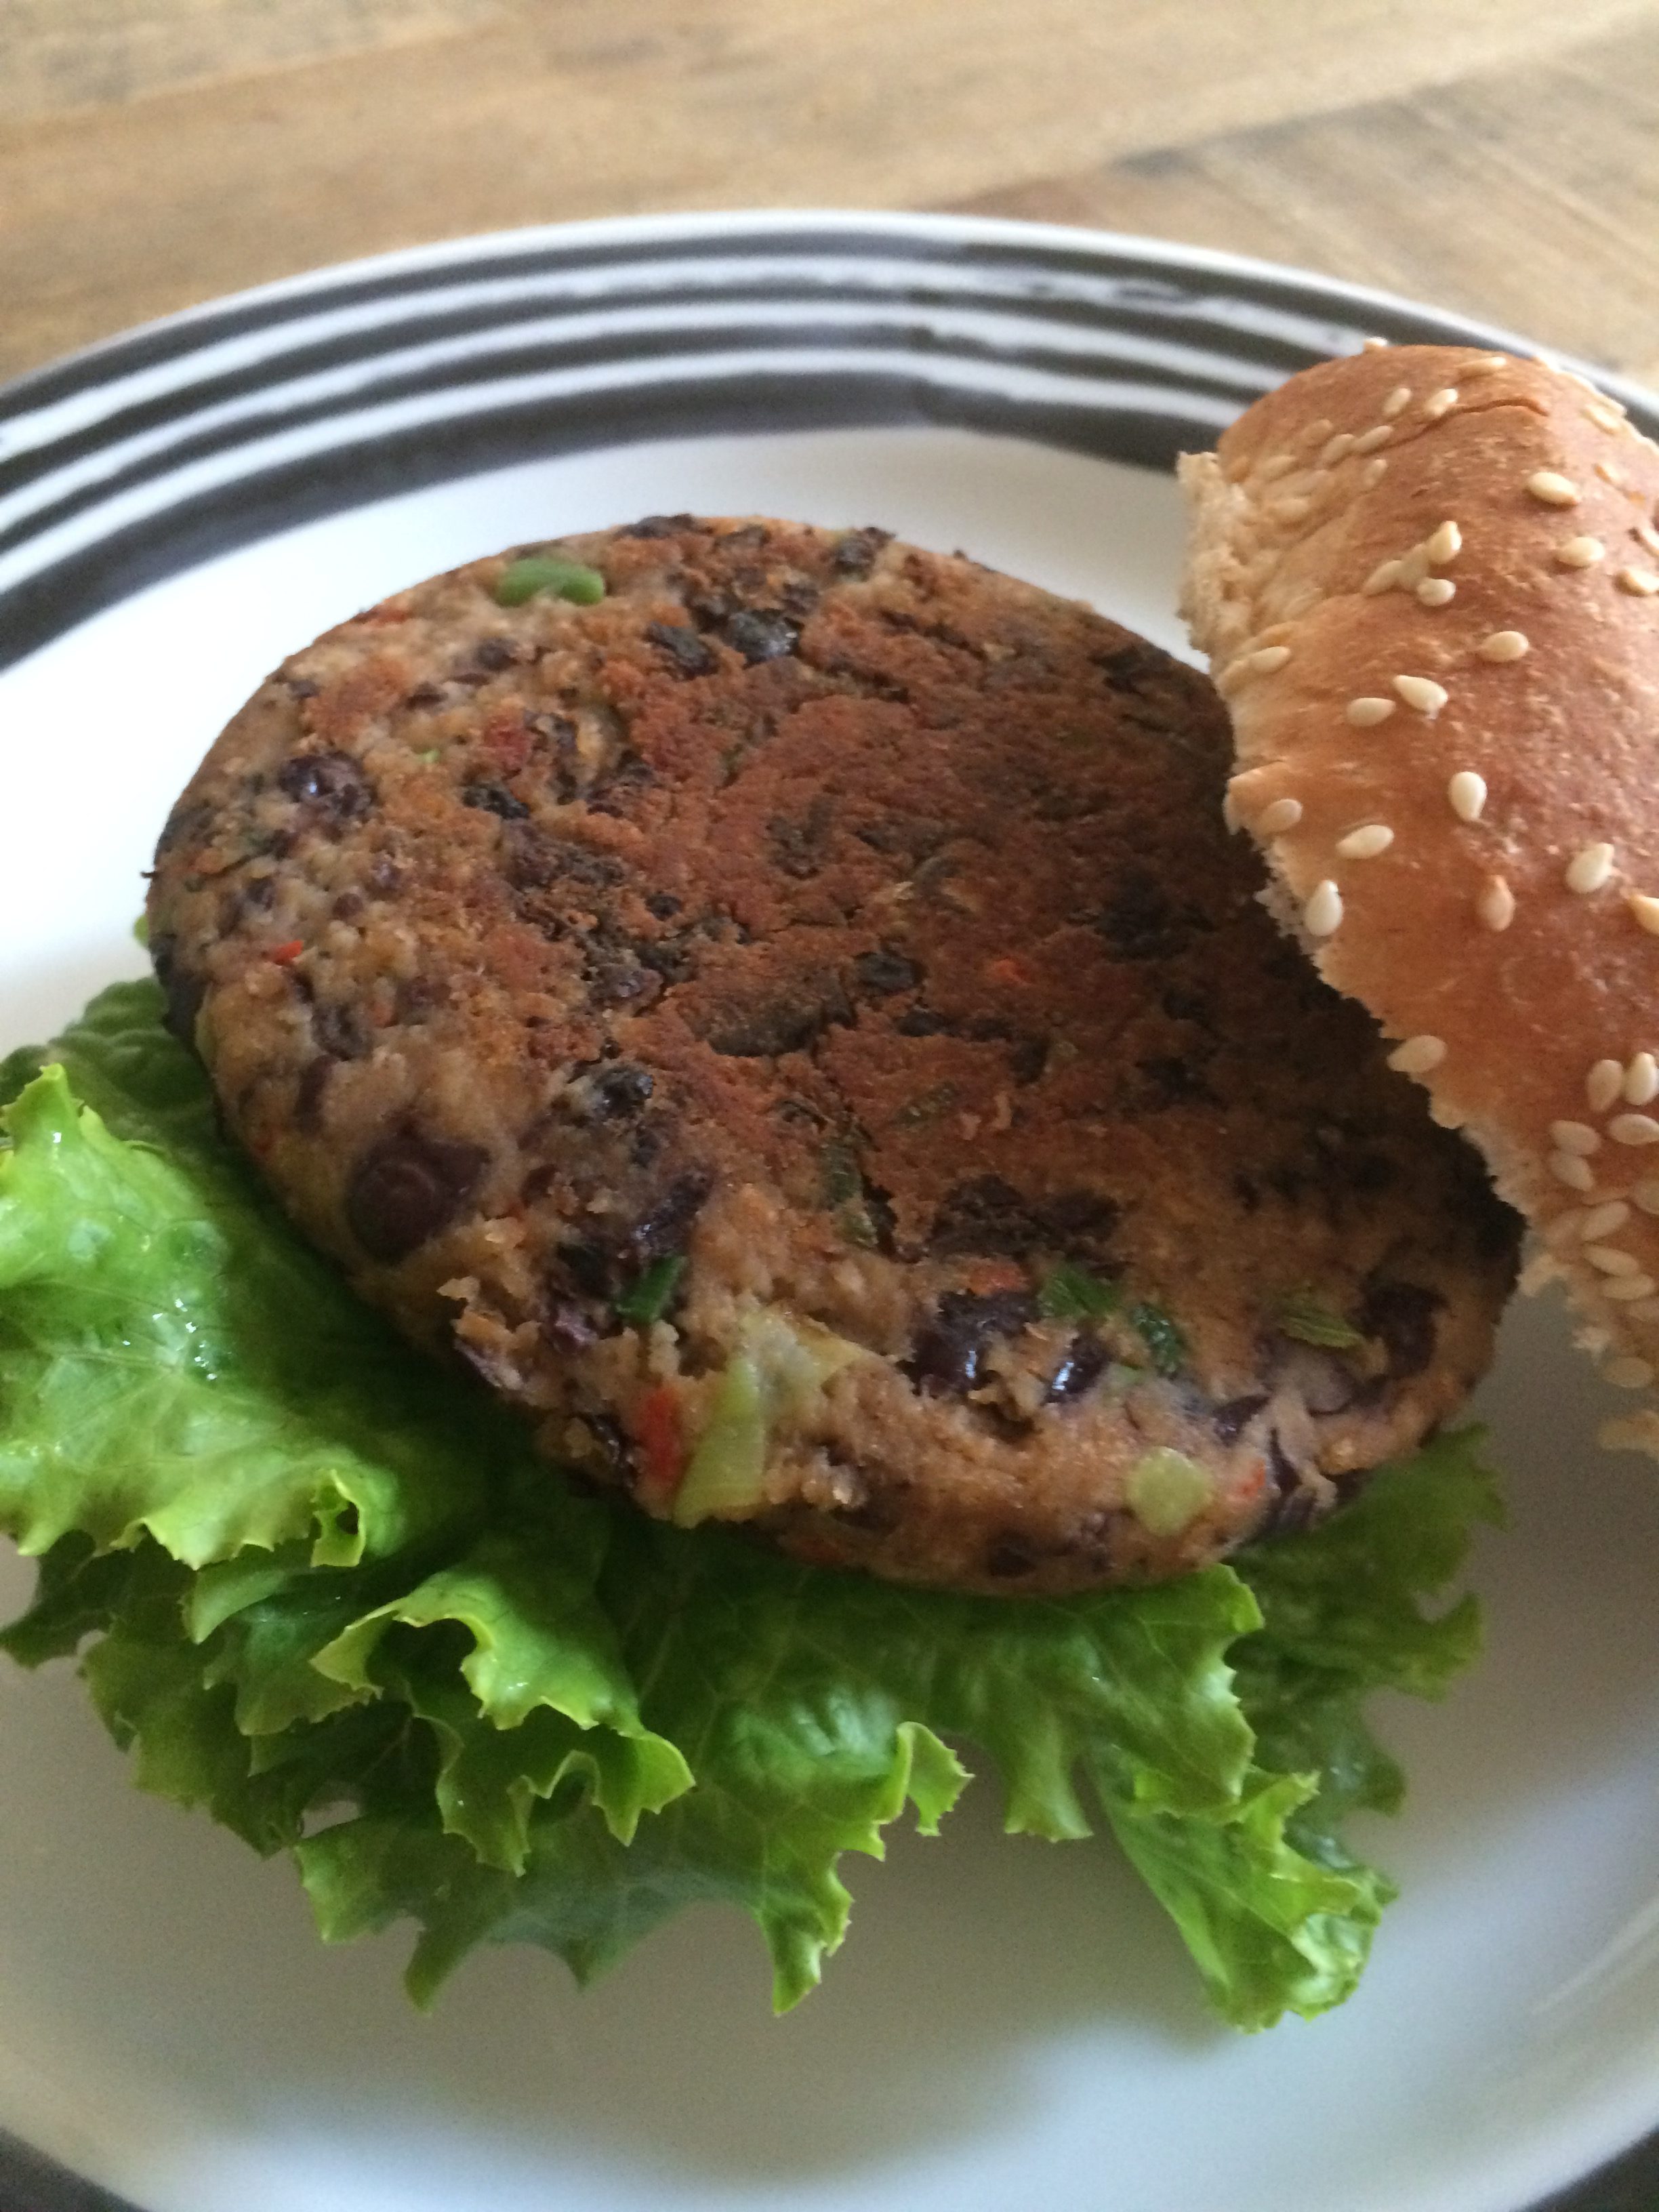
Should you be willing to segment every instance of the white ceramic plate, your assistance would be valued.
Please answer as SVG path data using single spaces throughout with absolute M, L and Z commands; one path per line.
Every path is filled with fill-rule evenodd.
M 0 2127 L 153 2212 L 917 2212 L 1037 2204 L 1071 2212 L 1519 2212 L 1659 2123 L 1659 1484 L 1649 1465 L 1595 1452 L 1597 1387 L 1548 1307 L 1516 1312 L 1485 1402 L 1510 1481 L 1514 1528 L 1478 1558 L 1491 1648 L 1448 1708 L 1383 1715 L 1414 1782 L 1408 1811 L 1358 1839 L 1402 1881 L 1362 1993 L 1336 2016 L 1243 2041 L 1212 2024 L 1173 1934 L 1109 1847 L 1004 1840 L 981 1788 L 935 1844 L 900 1838 L 885 1866 L 854 1864 L 855 1929 L 819 1995 L 775 2023 L 759 1940 L 735 1917 L 690 1914 L 584 1997 L 542 1954 L 493 1952 L 466 1965 L 430 2020 L 405 2008 L 395 1941 L 325 1953 L 285 1864 L 262 1865 L 228 1833 L 134 1792 L 67 1668 L 0 1674 Z M 1085 233 L 918 218 L 780 216 L 617 222 L 465 241 L 281 284 L 132 335 L 0 392 L 0 1041 L 40 1034 L 141 957 L 128 933 L 168 798 L 262 672 L 320 628 L 397 586 L 501 544 L 682 507 L 880 525 L 1078 593 L 1172 647 L 1180 520 L 1167 464 L 1286 372 L 1362 334 L 1504 343 L 1504 335 L 1282 270 Z M 0 2202 L 71 2202 L 18 2151 Z M 0 1559 L 0 1613 L 24 1596 L 27 1572 Z

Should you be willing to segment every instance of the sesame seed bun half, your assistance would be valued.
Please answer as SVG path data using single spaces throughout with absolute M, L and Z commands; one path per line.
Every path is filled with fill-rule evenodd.
M 1436 1121 L 1463 1131 L 1485 1153 L 1499 1193 L 1528 1218 L 1543 1243 L 1523 1283 L 1560 1277 L 1588 1325 L 1579 1334 L 1607 1381 L 1632 1390 L 1632 1412 L 1603 1427 L 1604 1443 L 1659 1451 L 1659 449 L 1584 380 L 1535 362 L 1463 348 L 1379 347 L 1302 373 L 1249 409 L 1209 453 L 1182 461 L 1192 525 L 1182 611 L 1231 711 L 1237 763 L 1225 800 L 1229 822 L 1256 840 L 1270 866 L 1269 905 L 1332 985 L 1364 1003 L 1393 1042 L 1392 1064 L 1425 1085 Z

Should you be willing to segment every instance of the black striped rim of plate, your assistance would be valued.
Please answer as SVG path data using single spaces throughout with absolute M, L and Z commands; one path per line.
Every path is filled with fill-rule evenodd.
M 243 294 L 140 329 L 0 387 L 0 668 L 149 583 L 298 523 L 521 459 L 659 439 L 805 428 L 933 424 L 994 433 L 1164 470 L 1180 449 L 1205 446 L 1255 395 L 1312 361 L 1358 349 L 1364 337 L 1526 349 L 1514 334 L 1291 270 L 1137 239 L 1012 222 L 909 216 L 784 213 L 617 220 L 476 238 L 349 264 Z M 1650 431 L 1659 425 L 1659 401 L 1599 379 Z
M 342 265 L 236 295 L 136 330 L 0 386 L 0 670 L 146 586 L 295 525 L 517 461 L 662 439 L 833 428 L 932 425 L 981 431 L 1165 471 L 1179 451 L 1204 447 L 1255 397 L 1315 361 L 1359 349 L 1365 337 L 1532 352 L 1531 342 L 1501 329 L 1284 267 L 1131 237 L 987 218 L 788 211 L 611 220 L 475 237 Z M 136 2212 L 136 2209 L 0 2132 L 0 2202 L 8 2212 Z M 1644 2212 L 1659 2197 L 1658 2136 L 1534 2212 Z M 1659 434 L 1659 399 L 1614 377 L 1592 376 L 1649 434 Z

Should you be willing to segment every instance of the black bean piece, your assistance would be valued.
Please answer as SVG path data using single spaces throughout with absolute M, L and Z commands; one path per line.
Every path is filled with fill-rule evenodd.
M 324 1094 L 337 1062 L 324 1054 L 307 1062 L 296 1085 L 294 1109 L 295 1127 L 303 1133 L 315 1135 L 322 1126 L 321 1107 Z
M 406 696 L 404 703 L 406 708 L 422 708 L 441 704 L 445 696 L 441 686 L 428 682 L 419 684 Z
M 152 963 L 165 999 L 164 1026 L 181 1042 L 194 1051 L 195 1026 L 206 993 L 206 979 L 178 961 L 176 941 L 170 934 L 153 938 L 149 947 Z
M 334 1060 L 353 1060 L 365 1056 L 371 1048 L 371 1040 L 362 1017 L 353 1006 L 331 1003 L 314 1003 L 311 1016 L 313 1037 L 319 1053 Z
M 464 786 L 461 794 L 463 804 L 471 808 L 490 812 L 504 821 L 515 822 L 528 819 L 530 808 L 503 786 L 494 782 L 475 781 Z
M 620 816 L 641 789 L 655 781 L 655 773 L 647 763 L 637 753 L 624 753 L 608 771 L 600 775 L 588 789 L 587 802 L 591 812 Z
M 213 817 L 213 809 L 201 802 L 187 802 L 182 798 L 171 810 L 160 834 L 154 857 L 157 862 L 177 844 L 204 831 Z
M 1299 1489 L 1301 1480 L 1297 1468 L 1285 1449 L 1279 1432 L 1275 1429 L 1269 1432 L 1267 1449 L 1269 1468 L 1276 1489 L 1287 1495 Z
M 542 1325 L 544 1336 L 557 1350 L 569 1354 L 586 1349 L 599 1340 L 599 1331 L 582 1306 L 571 1300 L 559 1300 L 554 1304 Z
M 938 1255 L 1024 1255 L 1045 1243 L 1030 1206 L 1019 1192 L 999 1177 L 986 1175 L 951 1189 L 936 1213 L 928 1243 L 931 1250 Z
M 1028 1544 L 1017 1535 L 1005 1534 L 993 1540 L 985 1555 L 985 1570 L 988 1575 L 996 1579 L 1007 1579 L 1026 1576 L 1038 1565 L 1037 1558 Z
M 279 790 L 291 799 L 313 805 L 325 817 L 340 823 L 363 818 L 373 809 L 376 795 L 373 785 L 356 759 L 337 748 L 295 755 L 283 763 L 275 778 Z
M 837 979 L 830 975 L 801 982 L 795 995 L 722 1012 L 707 1031 L 707 1041 L 715 1052 L 728 1057 L 770 1058 L 806 1048 L 827 1025 L 851 1021 L 851 1008 Z
M 782 872 L 803 881 L 817 872 L 826 855 L 834 820 L 834 804 L 827 794 L 820 793 L 813 799 L 799 821 L 784 816 L 771 817 L 767 823 L 767 835 Z
M 472 666 L 489 673 L 499 672 L 517 661 L 518 654 L 514 643 L 506 639 L 491 637 L 480 641 L 474 653 Z
M 1294 1534 L 1306 1528 L 1317 1516 L 1319 1494 L 1286 1454 L 1277 1430 L 1273 1430 L 1267 1439 L 1267 1460 L 1275 1492 L 1259 1534 L 1279 1535 Z
M 1262 1170 L 1262 1179 L 1270 1189 L 1287 1205 L 1293 1206 L 1299 1204 L 1304 1192 L 1310 1188 L 1310 1180 L 1292 1162 L 1280 1162 Z
M 1114 1200 L 1086 1190 L 1066 1191 L 1041 1199 L 1029 1199 L 994 1176 L 976 1178 L 950 1191 L 935 1218 L 929 1245 L 936 1252 L 1023 1256 L 1039 1251 L 1053 1251 L 1097 1261 L 1104 1258 L 1120 1215 Z
M 349 1184 L 345 1202 L 346 1222 L 361 1249 L 373 1260 L 391 1266 L 408 1257 L 451 1223 L 476 1189 L 487 1164 L 488 1155 L 479 1147 L 404 1131 L 380 1142 L 360 1161 Z
M 632 526 L 623 528 L 618 534 L 623 538 L 651 540 L 675 535 L 698 528 L 696 518 L 689 514 L 649 515 Z
M 576 738 L 576 726 L 571 719 L 562 714 L 549 711 L 526 714 L 524 724 L 532 737 L 547 744 L 562 760 L 574 753 Z
M 885 627 L 902 634 L 917 636 L 979 659 L 981 654 L 981 641 L 968 635 L 954 625 L 942 620 L 929 621 L 888 606 L 878 610 L 879 619 Z
M 1218 1440 L 1226 1446 L 1234 1443 L 1250 1421 L 1269 1401 L 1266 1393 L 1255 1393 L 1243 1395 L 1217 1407 L 1212 1415 L 1212 1423 Z
M 834 1519 L 843 1525 L 876 1537 L 889 1534 L 898 1524 L 902 1510 L 901 1501 L 879 1488 L 874 1488 L 860 1502 L 832 1504 L 828 1510 Z M 831 1451 L 826 1455 L 833 1465 L 847 1465 Z M 866 1479 L 862 1469 L 853 1469 L 861 1480 Z
M 623 865 L 612 857 L 574 840 L 558 838 L 519 818 L 512 818 L 501 839 L 501 872 L 509 884 L 520 890 L 541 890 L 560 881 L 599 890 L 621 883 L 626 872 Z M 528 810 L 520 806 L 520 816 L 527 815 Z
M 677 674 L 687 679 L 711 673 L 718 665 L 715 654 L 692 628 L 653 623 L 646 627 L 645 636 L 666 653 Z
M 648 995 L 654 997 L 661 987 L 659 976 L 650 968 L 624 955 L 600 957 L 583 970 L 591 998 L 596 1006 L 622 1006 L 634 1003 Z
M 683 1249 L 691 1224 L 714 1188 L 714 1176 L 705 1170 L 688 1171 L 675 1180 L 634 1227 L 629 1242 L 634 1253 L 640 1261 L 672 1255 Z
M 424 974 L 416 974 L 396 981 L 393 995 L 393 1018 L 398 1024 L 417 1024 L 425 1020 L 434 1008 L 448 1002 L 447 988 L 434 976 Z
M 1051 1401 L 1074 1399 L 1085 1394 L 1099 1380 L 1109 1363 L 1108 1349 L 1097 1336 L 1085 1331 L 1075 1335 L 1049 1383 L 1046 1397 Z
M 1161 994 L 1160 1003 L 1162 1010 L 1170 1019 L 1188 1022 L 1205 1027 L 1210 1026 L 1213 1018 L 1212 1003 L 1203 994 L 1173 984 Z
M 888 947 L 860 955 L 854 963 L 854 975 L 860 986 L 875 994 L 884 996 L 921 987 L 924 972 L 917 963 Z
M 682 910 L 684 902 L 674 895 L 665 892 L 657 892 L 647 896 L 644 902 L 648 912 L 655 918 L 660 920 L 672 919 Z
M 289 678 L 286 681 L 286 687 L 293 699 L 302 702 L 316 696 L 320 690 L 320 684 L 311 679 Z
M 832 552 L 833 567 L 842 575 L 860 575 L 868 574 L 882 550 L 891 541 L 892 533 L 874 526 L 848 532 L 838 540 Z
M 1120 646 L 1091 656 L 1092 663 L 1104 672 L 1114 686 L 1133 688 L 1149 680 L 1164 681 L 1166 663 L 1157 649 L 1139 640 L 1131 640 Z
M 744 610 L 732 617 L 724 627 L 725 640 L 751 665 L 794 654 L 799 647 L 800 625 L 776 609 Z
M 1121 1209 L 1115 1200 L 1088 1189 L 1075 1188 L 1054 1194 L 1042 1202 L 1036 1214 L 1042 1229 L 1054 1244 L 1073 1256 L 1103 1256 L 1121 1218 Z
M 659 975 L 665 987 L 681 981 L 693 972 L 695 965 L 693 957 L 683 940 L 668 940 L 652 944 L 641 944 L 635 948 L 641 963 Z
M 884 856 L 896 857 L 917 865 L 933 856 L 950 836 L 949 826 L 941 822 L 903 816 L 869 823 L 855 832 L 860 842 Z
M 644 1068 L 630 1063 L 617 1061 L 594 1079 L 591 1085 L 593 1115 L 599 1119 L 624 1119 L 637 1112 L 652 1096 L 655 1085 L 651 1073 Z
M 984 1354 L 994 1340 L 1016 1334 L 1037 1316 L 1036 1301 L 1028 1291 L 1009 1291 L 981 1295 L 963 1291 L 948 1292 L 940 1300 L 935 1314 L 918 1335 L 910 1358 L 902 1369 L 927 1395 L 937 1395 L 946 1390 L 965 1395 L 982 1380 Z
M 1018 1040 L 1012 1045 L 1008 1056 L 1010 1073 L 1014 1081 L 1023 1087 L 1036 1082 L 1042 1076 L 1047 1066 L 1049 1050 L 1049 1040 L 1041 1036 L 1030 1036 Z
M 1219 1103 L 1216 1094 L 1191 1061 L 1181 1055 L 1156 1055 L 1141 1060 L 1137 1066 L 1146 1085 L 1141 1103 L 1146 1111 L 1158 1112 L 1184 1104 Z
M 707 629 L 717 628 L 740 610 L 741 603 L 733 592 L 721 586 L 686 590 L 684 605 L 699 626 Z
M 863 1186 L 863 1202 L 865 1212 L 876 1235 L 877 1249 L 890 1256 L 896 1249 L 896 1218 L 889 1192 L 866 1178 Z
M 821 1110 L 808 1101 L 792 1096 L 785 1095 L 775 1100 L 769 1109 L 780 1121 L 791 1127 L 821 1130 L 829 1126 L 826 1117 Z
M 895 1026 L 899 1034 L 909 1036 L 930 1036 L 947 1032 L 951 1026 L 945 1017 L 924 1007 L 908 1009 L 898 1017 Z
M 1191 908 L 1177 908 L 1164 886 L 1148 872 L 1127 870 L 1109 902 L 1096 919 L 1095 927 L 1121 960 L 1133 962 L 1173 959 L 1188 947 L 1196 931 L 1210 927 L 1206 917 Z
M 613 1467 L 619 1469 L 628 1465 L 630 1455 L 630 1447 L 625 1432 L 619 1421 L 609 1414 L 587 1412 L 582 1417 L 585 1424 Z
M 558 1249 L 558 1261 L 579 1290 L 595 1298 L 608 1298 L 613 1290 L 617 1256 L 598 1242 L 577 1241 L 562 1244 Z
M 1437 1292 L 1405 1280 L 1373 1280 L 1365 1285 L 1358 1325 L 1364 1335 L 1380 1339 L 1388 1354 L 1389 1376 L 1395 1380 L 1406 1380 L 1425 1370 L 1433 1358 L 1437 1338 L 1436 1314 L 1444 1303 Z
M 665 1140 L 660 1129 L 647 1121 L 641 1124 L 635 1132 L 629 1148 L 629 1158 L 634 1167 L 648 1168 L 659 1158 Z
M 1370 1195 L 1374 1195 L 1389 1188 L 1397 1180 L 1398 1168 L 1387 1154 L 1378 1152 L 1361 1152 L 1349 1162 L 1347 1180 L 1352 1190 Z
M 1306 1488 L 1298 1488 L 1278 1497 L 1271 1508 L 1267 1522 L 1257 1533 L 1279 1537 L 1290 1536 L 1304 1532 L 1312 1524 L 1317 1515 L 1317 1502 L 1313 1492 Z

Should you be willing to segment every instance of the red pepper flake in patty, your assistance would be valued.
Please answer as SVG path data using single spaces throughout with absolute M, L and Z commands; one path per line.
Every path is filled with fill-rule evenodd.
M 291 964 L 305 949 L 305 940 L 295 938 L 271 949 L 266 957 L 271 963 L 280 965 Z
M 494 711 L 485 721 L 479 744 L 500 775 L 512 775 L 520 772 L 527 763 L 532 748 L 532 739 L 520 708 L 515 706 Z
M 670 1385 L 659 1384 L 647 1394 L 636 1410 L 635 1429 L 642 1462 L 643 1486 L 660 1498 L 666 1499 L 677 1488 L 685 1471 L 689 1456 L 683 1436 L 678 1398 Z
M 1006 956 L 995 959 L 988 963 L 985 972 L 988 979 L 996 982 L 1028 988 L 1032 979 L 1018 961 L 1012 957 Z

